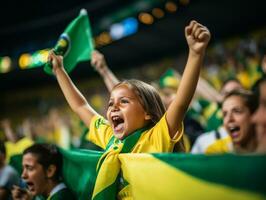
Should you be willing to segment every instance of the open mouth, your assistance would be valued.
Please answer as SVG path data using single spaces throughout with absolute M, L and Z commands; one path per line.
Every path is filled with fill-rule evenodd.
M 240 127 L 238 126 L 232 126 L 234 127 L 229 127 L 229 131 L 232 138 L 235 138 L 239 136 Z
M 123 129 L 124 119 L 119 116 L 114 116 L 113 115 L 112 120 L 114 127 L 114 131 L 117 132 L 121 132 Z
M 34 184 L 31 182 L 26 182 L 27 184 L 27 186 L 30 192 L 34 191 Z

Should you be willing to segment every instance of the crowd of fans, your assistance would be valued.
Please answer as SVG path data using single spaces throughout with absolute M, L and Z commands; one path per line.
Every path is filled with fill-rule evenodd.
M 227 153 L 244 154 L 255 154 L 266 153 L 266 114 L 265 110 L 266 94 L 266 83 L 265 79 L 266 65 L 266 32 L 263 30 L 241 38 L 231 39 L 212 45 L 206 53 L 206 57 L 197 88 L 184 120 L 184 135 L 174 149 L 174 153 L 213 154 Z M 88 139 L 88 129 L 65 105 L 48 108 L 46 114 L 36 117 L 27 116 L 14 125 L 11 118 L 1 119 L 0 168 L 0 199 L 9 199 L 12 184 L 24 187 L 17 172 L 11 166 L 13 157 L 24 152 L 24 156 L 38 150 L 38 146 L 29 148 L 32 144 L 43 142 L 56 145 L 65 149 L 82 148 L 101 150 L 101 148 L 91 143 Z M 130 74 L 128 70 L 118 74 L 124 78 L 135 78 L 147 80 L 158 89 L 166 109 L 175 97 L 176 91 L 180 84 L 180 73 L 182 56 L 177 59 L 167 59 L 157 63 L 146 65 Z M 99 51 L 93 52 L 92 64 L 103 80 L 109 92 L 120 81 L 107 65 L 103 55 Z M 108 95 L 99 93 L 87 95 L 91 103 L 102 115 L 106 107 L 103 102 Z M 13 196 L 18 196 L 17 199 L 21 199 L 22 192 L 17 188 Z M 57 175 L 55 171 L 51 176 Z M 59 178 L 54 181 L 59 182 Z M 42 182 L 49 185 L 50 183 Z

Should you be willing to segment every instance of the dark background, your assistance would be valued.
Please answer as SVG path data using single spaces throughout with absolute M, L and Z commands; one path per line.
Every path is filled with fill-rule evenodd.
M 112 70 L 116 71 L 131 67 L 135 67 L 143 63 L 152 61 L 165 56 L 173 56 L 186 51 L 186 46 L 184 34 L 184 28 L 192 18 L 209 27 L 212 34 L 212 43 L 228 37 L 240 36 L 257 29 L 265 27 L 266 23 L 266 1 L 260 0 L 191 0 L 188 5 L 182 6 L 179 1 L 175 1 L 178 5 L 178 10 L 174 13 L 168 14 L 162 19 L 158 20 L 152 25 L 148 26 L 142 25 L 137 33 L 133 35 L 114 42 L 99 49 L 105 56 Z M 80 8 L 86 8 L 90 17 L 93 34 L 97 35 L 98 23 L 103 17 L 111 15 L 123 8 L 131 6 L 135 1 L 125 0 L 65 0 L 59 1 L 29 0 L 23 1 L 10 0 L 6 1 L 1 1 L 0 24 L 0 56 L 8 56 L 16 58 L 22 53 L 36 50 L 53 46 L 58 37 L 67 25 L 79 12 Z M 43 73 L 42 69 L 22 70 L 16 69 L 6 74 L 0 74 L 0 87 L 1 91 L 15 90 L 19 88 L 36 87 L 47 84 L 55 84 L 54 78 Z M 71 75 L 75 79 L 83 79 L 96 74 L 88 66 L 88 62 L 79 64 Z M 162 0 L 161 7 L 166 2 Z

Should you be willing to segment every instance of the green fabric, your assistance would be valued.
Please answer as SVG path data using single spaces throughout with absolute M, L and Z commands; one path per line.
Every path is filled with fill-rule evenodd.
M 168 87 L 176 89 L 178 87 L 179 81 L 175 73 L 175 70 L 173 69 L 168 69 L 159 79 L 159 84 L 160 88 L 164 88 Z
M 90 25 L 87 13 L 85 9 L 82 9 L 78 17 L 73 20 L 67 27 L 61 35 L 54 49 L 55 54 L 64 56 L 64 67 L 68 73 L 72 71 L 78 62 L 90 60 L 91 56 L 91 52 L 92 52 L 94 48 L 92 40 L 92 37 Z M 53 74 L 51 66 L 51 63 L 47 62 L 44 68 L 45 72 L 49 74 Z
M 95 182 L 96 176 L 96 167 L 99 159 L 103 153 L 103 152 L 94 151 L 86 150 L 73 150 L 69 151 L 61 149 L 60 150 L 63 155 L 63 163 L 64 161 L 63 168 L 63 173 L 64 181 L 70 190 L 72 190 L 77 198 L 78 199 L 82 200 L 84 199 L 88 199 L 92 193 Z
M 198 99 L 194 101 L 192 105 L 189 109 L 187 113 L 188 117 L 189 117 L 195 120 L 200 123 L 202 127 L 203 127 L 205 132 L 208 132 L 213 130 L 217 130 L 222 124 L 222 113 L 220 107 L 217 103 L 213 102 L 209 102 L 208 100 L 202 99 Z
M 22 154 L 18 154 L 13 156 L 10 158 L 9 164 L 13 167 L 15 168 L 19 175 L 20 174 L 22 173 Z
M 77 199 L 75 198 L 70 190 L 66 188 L 65 188 L 61 190 L 56 193 L 50 198 L 47 199 L 49 200 L 73 200 Z
M 223 155 L 209 156 L 202 155 L 180 154 L 179 155 L 173 154 L 154 154 L 154 158 L 155 157 L 168 164 L 176 168 L 185 172 L 194 177 L 202 179 L 211 183 L 215 183 L 224 185 L 232 187 L 237 189 L 249 191 L 259 193 L 266 195 L 266 173 L 265 169 L 266 165 L 266 155 L 260 156 L 250 155 L 242 156 L 230 154 Z

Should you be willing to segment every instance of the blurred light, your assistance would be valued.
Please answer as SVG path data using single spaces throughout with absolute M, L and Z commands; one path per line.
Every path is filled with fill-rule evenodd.
M 112 42 L 112 39 L 108 32 L 104 32 L 102 33 L 98 36 L 95 38 L 95 43 L 97 47 L 109 44 Z
M 169 12 L 176 12 L 177 8 L 177 6 L 174 2 L 170 2 L 170 1 L 165 4 L 165 9 Z
M 183 5 L 188 5 L 190 2 L 190 0 L 179 0 L 180 4 Z
M 124 27 L 124 36 L 126 36 L 136 33 L 138 28 L 138 22 L 135 18 L 131 17 L 130 18 L 126 18 L 126 19 L 122 21 L 122 23 Z
M 148 13 L 140 13 L 138 17 L 140 19 L 138 20 L 142 22 L 142 23 L 150 25 L 151 24 L 154 22 L 153 16 Z
M 117 40 L 122 38 L 124 34 L 124 28 L 122 24 L 120 23 L 116 23 L 112 25 L 111 24 L 110 30 L 110 34 L 112 39 Z
M 40 50 L 35 52 L 32 54 L 32 58 L 31 62 L 28 67 L 37 67 L 42 65 L 47 62 L 49 51 L 49 49 L 43 49 L 45 50 Z
M 51 49 L 42 49 L 44 50 L 39 50 L 35 52 L 32 54 L 26 53 L 22 54 L 19 58 L 19 66 L 21 69 L 25 69 L 30 68 L 37 67 L 41 66 L 47 62 L 49 51 Z
M 152 11 L 153 16 L 157 18 L 162 18 L 164 15 L 164 13 L 162 9 L 158 8 L 154 8 Z
M 19 57 L 19 66 L 21 69 L 25 69 L 29 66 L 32 61 L 31 55 L 27 53 L 23 54 Z
M 0 73 L 6 73 L 10 71 L 11 69 L 11 61 L 10 57 L 6 56 L 1 58 L 0 59 Z

